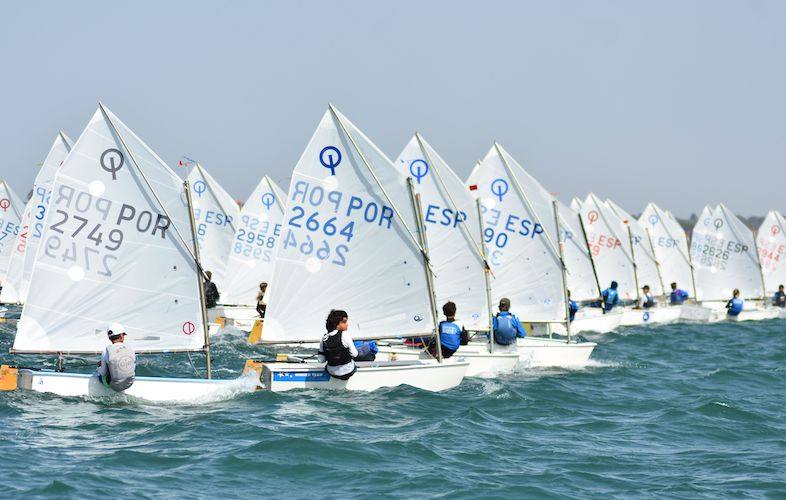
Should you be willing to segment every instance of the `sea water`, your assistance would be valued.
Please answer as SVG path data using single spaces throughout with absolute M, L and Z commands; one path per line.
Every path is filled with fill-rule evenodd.
M 655 327 L 622 328 L 616 332 L 584 337 L 599 343 L 589 365 L 575 370 L 521 368 L 516 374 L 494 379 L 466 379 L 457 389 L 435 394 L 404 386 L 367 393 L 307 391 L 226 395 L 223 399 L 183 405 L 64 398 L 29 392 L 0 393 L 0 497 L 175 497 L 422 497 L 575 498 L 607 496 L 628 497 L 784 497 L 786 488 L 786 320 L 773 320 L 759 323 L 683 324 Z M 268 352 L 246 345 L 242 335 L 227 335 L 214 338 L 214 376 L 224 378 L 236 377 L 247 357 Z M 141 356 L 138 375 L 191 375 L 205 365 L 200 355 Z M 1 362 L 54 367 L 53 357 L 25 358 L 2 354 Z M 0 324 L 0 352 L 7 353 L 13 339 L 13 324 Z M 68 371 L 92 371 L 96 358 L 69 360 Z

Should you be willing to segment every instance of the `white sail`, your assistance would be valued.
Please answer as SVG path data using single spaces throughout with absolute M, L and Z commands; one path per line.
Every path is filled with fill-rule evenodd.
M 752 233 L 734 214 L 721 204 L 715 209 L 706 206 L 694 228 L 690 249 L 695 272 L 697 300 L 726 300 L 731 298 L 733 289 L 739 289 L 743 298 L 761 298 L 763 294 L 760 270 Z
M 331 107 L 325 114 L 294 170 L 289 189 L 281 238 L 277 246 L 275 267 L 270 287 L 262 341 L 317 341 L 325 332 L 325 318 L 332 308 L 348 311 L 353 338 L 381 338 L 433 332 L 434 327 L 423 260 L 416 232 L 416 220 L 405 177 L 379 149 L 346 118 Z
M 36 257 L 28 295 L 14 342 L 14 350 L 21 352 L 100 352 L 108 342 L 106 331 L 115 321 L 123 325 L 130 343 L 137 352 L 200 349 L 205 345 L 197 269 L 191 251 L 193 242 L 183 182 L 137 136 L 105 108 L 99 107 L 58 172 L 53 186 L 50 209 L 42 234 L 43 241 Z
M 782 215 L 776 211 L 770 211 L 757 232 L 756 240 L 765 284 L 766 294 L 770 296 L 775 293 L 780 285 L 786 284 L 786 221 Z
M 611 210 L 608 206 L 597 198 L 594 194 L 590 193 L 586 199 L 581 205 L 581 213 L 601 288 L 605 289 L 614 280 L 618 283 L 618 291 L 621 298 L 629 300 L 637 297 L 628 237 L 626 226 Z
M 21 228 L 16 244 L 10 256 L 7 279 L 18 294 L 18 301 L 25 302 L 30 278 L 37 249 L 40 244 L 52 191 L 52 184 L 57 171 L 69 153 L 72 147 L 72 142 L 63 132 L 59 132 L 54 141 L 34 181 L 32 195 L 26 206 L 22 217 Z
M 274 262 L 275 246 L 280 236 L 286 201 L 286 195 L 270 177 L 264 176 L 244 205 L 236 224 L 236 231 L 231 247 L 221 299 L 221 303 L 236 305 L 255 305 L 260 283 L 271 282 Z
M 236 202 L 198 162 L 187 178 L 190 186 L 194 217 L 197 228 L 197 239 L 199 243 L 199 257 L 203 270 L 212 272 L 212 280 L 217 286 L 222 295 L 220 302 L 224 302 L 223 294 L 226 287 L 226 268 L 237 226 L 240 210 Z
M 663 210 L 654 203 L 649 203 L 642 213 L 639 219 L 640 224 L 647 228 L 652 240 L 654 253 L 660 264 L 660 269 L 666 291 L 670 294 L 670 283 L 676 283 L 682 290 L 689 290 L 691 295 L 696 295 L 692 283 L 691 267 L 686 233 L 671 214 Z
M 571 292 L 571 298 L 576 301 L 584 301 L 597 299 L 600 294 L 586 240 L 582 231 L 578 213 L 558 201 L 558 208 L 564 246 L 564 255 L 567 271 L 567 278 L 568 288 Z
M 25 208 L 22 201 L 5 181 L 0 181 L 0 280 L 3 286 L 0 298 L 1 302 L 19 302 L 18 291 L 13 284 L 8 282 L 8 270 L 11 257 L 17 246 L 20 232 L 22 216 Z
M 524 320 L 536 322 L 541 321 L 565 321 L 565 303 L 555 218 L 552 204 L 553 196 L 523 169 L 504 149 L 495 144 L 468 180 L 467 184 L 477 186 L 473 193 L 481 198 L 483 211 L 484 241 L 487 249 L 486 254 L 494 276 L 491 281 L 492 299 L 495 305 L 503 296 L 512 301 L 511 309 Z
M 582 206 L 582 201 L 577 197 L 573 197 L 570 204 L 570 208 L 575 212 L 580 214 Z
M 404 175 L 413 178 L 415 189 L 420 195 L 429 253 L 435 276 L 434 283 L 437 306 L 452 300 L 457 306 L 457 316 L 468 330 L 490 330 L 485 288 L 484 265 L 480 244 L 481 235 L 478 214 L 474 199 L 464 184 L 447 164 L 423 138 L 416 134 L 402 151 L 395 163 Z
M 632 240 L 633 252 L 632 256 L 636 264 L 636 270 L 639 289 L 646 285 L 650 287 L 651 293 L 655 296 L 661 296 L 665 294 L 665 286 L 662 282 L 652 244 L 651 237 L 647 232 L 644 226 L 640 224 L 638 220 L 610 199 L 606 199 L 606 203 L 623 223 L 630 227 L 632 238 L 628 237 L 628 248 Z

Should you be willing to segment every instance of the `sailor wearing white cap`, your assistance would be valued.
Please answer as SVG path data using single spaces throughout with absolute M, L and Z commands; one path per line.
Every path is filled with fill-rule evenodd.
M 105 349 L 99 363 L 98 374 L 99 380 L 103 385 L 116 391 L 121 392 L 129 388 L 133 384 L 135 377 L 135 353 L 131 347 L 124 343 L 126 334 L 122 325 L 116 324 L 106 332 L 111 343 Z

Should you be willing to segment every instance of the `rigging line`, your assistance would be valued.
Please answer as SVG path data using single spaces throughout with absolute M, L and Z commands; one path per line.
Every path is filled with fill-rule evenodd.
M 518 180 L 501 151 L 499 144 L 495 142 L 494 146 L 503 163 L 508 175 L 513 181 L 514 186 L 519 195 L 523 200 L 530 211 L 538 221 L 544 221 L 539 216 L 521 187 Z M 544 234 L 548 243 L 547 247 L 551 253 L 556 263 L 563 265 L 556 248 L 551 238 L 545 228 L 547 227 L 542 223 L 544 230 Z M 558 231 L 560 228 L 554 228 Z
M 185 239 L 180 232 L 174 220 L 170 215 L 141 168 L 121 135 L 106 111 L 102 103 L 98 103 L 104 117 L 110 125 L 113 132 L 119 140 L 122 146 L 126 151 L 154 198 L 159 204 L 165 215 L 169 218 L 174 229 L 181 243 L 195 263 L 199 269 L 200 273 L 203 273 L 201 264 L 187 244 Z
M 427 253 L 412 232 L 399 211 L 389 196 L 363 153 L 348 130 L 343 123 L 333 105 L 331 104 L 329 108 L 334 118 L 349 139 L 366 167 L 371 174 L 377 185 L 388 202 L 401 223 L 418 249 L 422 254 L 426 255 Z M 430 260 L 426 257 L 426 265 L 433 271 Z
M 440 172 L 435 166 L 436 165 L 432 160 L 426 148 L 419 132 L 415 134 L 415 135 L 422 153 L 426 158 L 428 165 L 431 165 L 435 172 L 439 183 L 446 195 L 451 206 L 455 213 L 459 212 L 458 208 L 445 184 Z M 460 226 L 465 237 L 469 238 L 473 250 L 475 254 L 482 262 L 484 266 L 489 267 L 485 257 L 481 253 L 479 245 L 470 233 L 468 228 L 466 226 L 466 220 L 462 220 Z

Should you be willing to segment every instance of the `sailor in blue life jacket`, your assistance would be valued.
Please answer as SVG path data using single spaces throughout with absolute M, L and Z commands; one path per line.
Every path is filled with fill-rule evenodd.
M 493 319 L 493 330 L 494 340 L 497 344 L 504 345 L 509 345 L 515 343 L 517 337 L 522 338 L 526 338 L 526 331 L 520 323 L 519 319 L 513 314 L 509 312 L 511 304 L 509 298 L 502 298 L 499 303 L 499 311 Z
M 784 285 L 782 284 L 778 286 L 778 291 L 774 294 L 773 299 L 773 305 L 777 307 L 786 308 L 786 294 L 784 291 Z
M 356 362 L 357 361 L 374 361 L 378 352 L 378 344 L 374 341 L 363 341 L 359 340 L 353 342 L 359 354 L 354 358 Z
M 330 376 L 342 380 L 348 380 L 357 370 L 354 360 L 358 355 L 358 351 L 348 331 L 348 315 L 346 311 L 340 310 L 331 310 L 326 320 L 326 328 L 327 332 L 322 338 L 319 345 L 318 356 L 319 362 L 326 362 L 326 370 Z
M 689 295 L 686 291 L 677 288 L 677 283 L 672 281 L 671 285 L 671 291 L 669 298 L 671 305 L 681 305 L 688 299 Z
M 111 344 L 104 349 L 101 359 L 98 363 L 98 372 L 97 374 L 99 382 L 106 387 L 118 392 L 122 392 L 131 387 L 135 380 L 135 352 L 129 345 L 124 343 L 126 333 L 121 325 L 113 325 L 112 329 L 108 330 L 107 334 Z
M 639 308 L 648 309 L 655 306 L 654 296 L 650 293 L 650 286 L 646 285 L 642 287 L 642 294 L 640 306 Z
M 574 321 L 576 313 L 578 312 L 579 308 L 578 304 L 573 300 L 570 298 L 571 294 L 570 290 L 567 290 L 567 293 L 569 305 L 569 321 L 572 322 Z
M 737 316 L 743 311 L 744 302 L 742 298 L 740 298 L 740 293 L 739 289 L 733 289 L 733 298 L 728 301 L 726 305 L 727 313 L 730 316 Z
M 619 294 L 617 290 L 619 284 L 615 281 L 612 281 L 609 288 L 603 290 L 602 294 L 604 309 L 606 311 L 611 311 L 619 302 Z
M 457 308 L 455 303 L 449 301 L 443 305 L 442 310 L 447 320 L 439 322 L 438 328 L 442 357 L 449 358 L 457 351 L 462 344 L 462 340 L 466 338 L 467 333 L 461 322 L 457 321 L 455 317 Z M 436 339 L 432 339 L 428 347 L 428 351 L 431 355 L 436 357 Z

